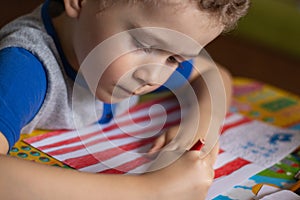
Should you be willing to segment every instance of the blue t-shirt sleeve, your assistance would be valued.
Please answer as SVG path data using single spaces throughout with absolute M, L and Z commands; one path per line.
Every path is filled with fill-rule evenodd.
M 46 74 L 42 64 L 35 56 L 25 49 L 16 47 L 11 47 L 0 50 L 0 131 L 6 138 L 9 144 L 10 148 L 19 140 L 21 129 L 32 120 L 39 110 L 43 102 L 47 90 Z
M 176 70 L 164 84 L 156 90 L 153 92 L 158 92 L 170 90 L 174 90 L 186 84 L 188 81 L 191 75 L 193 68 L 193 60 L 188 60 L 179 64 L 179 65 Z

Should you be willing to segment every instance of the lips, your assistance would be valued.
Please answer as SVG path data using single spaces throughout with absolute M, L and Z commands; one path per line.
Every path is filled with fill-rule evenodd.
M 112 92 L 118 96 L 125 97 L 125 98 L 128 97 L 132 96 L 133 94 L 134 93 L 129 90 L 119 85 L 117 85 L 116 89 Z
M 142 95 L 150 92 L 158 88 L 160 86 L 158 85 L 152 85 L 149 84 L 141 86 L 133 92 L 131 92 L 131 90 L 125 88 L 125 87 L 118 85 L 116 86 L 121 90 L 117 90 L 120 91 L 120 92 L 123 97 L 125 92 L 127 94 L 126 96 L 128 97 L 134 95 Z
M 152 88 L 153 90 L 153 86 L 147 85 L 145 85 L 140 87 L 136 90 L 135 90 L 134 94 L 137 95 L 143 94 L 147 93 L 151 91 Z

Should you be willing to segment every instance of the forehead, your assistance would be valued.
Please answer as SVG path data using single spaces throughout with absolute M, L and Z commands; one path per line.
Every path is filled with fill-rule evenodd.
M 129 10 L 134 12 L 127 18 L 132 22 L 140 25 L 144 27 L 161 27 L 170 29 L 176 31 L 180 32 L 187 35 L 195 40 L 204 46 L 209 35 L 219 34 L 223 30 L 223 26 L 215 17 L 210 14 L 206 12 L 201 11 L 198 6 L 197 1 L 185 0 L 180 1 L 176 0 L 162 0 L 160 3 L 149 6 L 143 3 L 130 4 L 126 6 Z M 147 1 L 150 2 L 156 2 L 154 1 Z
M 86 28 L 90 28 L 89 32 L 95 36 L 95 43 L 100 42 L 120 32 L 137 28 L 152 28 L 168 30 L 169 31 L 159 31 L 155 30 L 139 31 L 139 38 L 149 46 L 154 46 L 163 49 L 168 49 L 179 54 L 195 55 L 200 52 L 201 48 L 205 46 L 221 33 L 224 27 L 218 23 L 216 19 L 211 17 L 208 13 L 203 12 L 198 8 L 197 1 L 191 0 L 185 0 L 181 1 L 175 0 L 165 0 L 161 1 L 157 4 L 150 0 L 146 1 L 151 3 L 142 3 L 147 0 L 132 0 L 136 3 L 130 3 L 126 0 L 114 1 L 113 5 L 108 5 L 107 9 L 101 10 L 95 2 L 99 2 L 101 0 L 88 0 L 83 4 L 84 11 L 82 15 L 82 23 L 79 23 Z

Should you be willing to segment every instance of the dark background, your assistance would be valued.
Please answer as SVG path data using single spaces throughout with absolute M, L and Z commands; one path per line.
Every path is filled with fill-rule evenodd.
M 239 25 L 234 31 L 222 35 L 206 47 L 206 49 L 215 61 L 226 67 L 231 72 L 233 76 L 245 77 L 255 79 L 289 91 L 296 94 L 300 95 L 300 33 L 298 34 L 300 27 L 300 4 L 298 0 L 253 0 L 249 15 L 240 21 Z M 1 3 L 0 10 L 1 15 L 0 22 L 0 27 L 20 15 L 28 12 L 44 1 L 40 0 L 9 0 Z

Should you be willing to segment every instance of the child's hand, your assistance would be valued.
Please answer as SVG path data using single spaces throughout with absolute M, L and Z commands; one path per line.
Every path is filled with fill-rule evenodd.
M 148 154 L 152 155 L 160 150 L 170 142 L 176 135 L 178 131 L 179 127 L 180 126 L 174 126 L 169 129 L 164 133 L 157 138 L 154 142 L 152 147 L 151 148 L 148 152 Z
M 216 145 L 212 151 L 205 158 L 201 160 L 199 157 L 199 151 L 189 151 L 183 154 L 180 158 L 170 165 L 160 170 L 146 174 L 145 173 L 146 181 L 149 181 L 151 189 L 155 192 L 156 198 L 154 199 L 169 200 L 196 200 L 205 199 L 209 188 L 213 180 L 214 174 L 213 165 L 215 162 L 218 151 L 218 145 Z
M 179 126 L 173 126 L 157 138 L 154 142 L 151 148 L 148 152 L 149 155 L 152 155 L 159 152 L 161 150 L 167 145 L 172 142 L 173 147 L 169 146 L 171 149 L 180 147 L 182 148 L 187 147 L 190 142 L 192 142 L 186 137 L 181 137 L 178 135 L 177 135 L 179 130 Z M 180 137 L 175 137 L 178 136 Z

